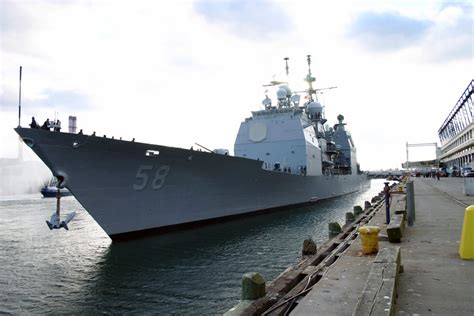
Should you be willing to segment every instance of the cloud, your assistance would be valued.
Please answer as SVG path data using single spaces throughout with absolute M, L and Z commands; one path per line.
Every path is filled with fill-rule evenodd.
M 89 103 L 88 97 L 84 94 L 77 91 L 63 91 L 45 90 L 45 98 L 41 100 L 35 101 L 36 105 L 57 107 L 65 110 L 71 110 L 84 109 L 88 107 Z
M 29 35 L 31 30 L 34 29 L 37 23 L 36 17 L 23 7 L 15 3 L 8 1 L 0 1 L 0 42 L 2 51 L 21 51 L 26 52 L 22 46 L 18 42 L 18 38 L 20 38 L 24 41 L 29 41 L 30 39 Z
M 21 32 L 27 31 L 30 27 L 30 23 L 25 23 L 25 21 L 30 21 L 33 17 L 29 14 L 22 7 L 17 5 L 14 3 L 9 3 L 2 1 L 0 4 L 1 11 L 0 16 L 0 32 L 4 33 L 12 31 Z
M 229 0 L 225 1 L 207 0 L 198 0 L 194 6 L 195 11 L 206 19 L 210 23 L 223 25 L 231 32 L 238 36 L 253 39 L 265 39 L 282 32 L 286 32 L 292 29 L 292 24 L 284 10 L 275 3 L 265 0 Z
M 452 7 L 457 7 L 467 11 L 470 10 L 472 10 L 472 4 L 470 1 L 466 1 L 464 2 L 459 0 L 456 0 L 452 1 L 446 1 L 442 2 L 440 6 L 440 10 L 441 10 Z
M 90 105 L 89 98 L 84 94 L 77 91 L 68 91 L 52 90 L 48 89 L 41 93 L 40 95 L 33 98 L 27 96 L 23 96 L 22 101 L 22 107 L 26 107 L 31 111 L 47 108 L 51 108 L 61 112 L 66 111 L 75 110 L 75 111 L 87 109 Z M 0 93 L 0 107 L 1 111 L 16 111 L 18 106 L 18 94 L 8 91 L 10 92 Z
M 386 11 L 380 12 L 368 11 L 360 13 L 350 24 L 348 36 L 360 43 L 362 47 L 369 51 L 377 53 L 394 53 L 406 49 L 411 49 L 412 55 L 417 59 L 429 62 L 442 63 L 472 59 L 473 51 L 473 32 L 472 5 L 460 2 L 454 3 L 445 3 L 423 18 L 410 17 L 394 11 Z
M 324 94 L 327 117 L 332 124 L 339 113 L 345 114 L 358 147 L 358 157 L 364 167 L 399 166 L 404 159 L 404 142 L 431 142 L 443 120 L 472 77 L 472 61 L 468 59 L 472 38 L 468 6 L 446 4 L 442 7 L 426 2 L 375 2 L 368 0 L 342 6 L 337 3 L 269 0 L 243 1 L 210 0 L 168 1 L 165 10 L 160 2 L 146 1 L 95 1 L 91 2 L 46 0 L 24 1 L 0 1 L 0 139 L 4 140 L 0 149 L 0 156 L 9 149 L 15 154 L 17 138 L 11 128 L 17 125 L 18 87 L 18 66 L 23 65 L 22 108 L 23 125 L 33 115 L 41 123 L 57 111 L 64 124 L 68 115 L 77 115 L 79 127 L 85 132 L 111 135 L 139 141 L 186 148 L 197 142 L 211 148 L 232 148 L 240 122 L 258 107 L 264 95 L 262 85 L 275 74 L 284 74 L 283 57 L 290 56 L 290 78 L 294 79 L 293 89 L 306 88 L 302 80 L 307 70 L 305 54 L 313 54 L 313 68 L 319 87 L 338 85 L 338 89 Z M 355 33 L 352 28 L 363 12 L 381 17 L 385 11 L 400 23 L 406 20 L 430 24 L 424 31 L 418 28 L 415 39 L 410 38 L 411 33 L 399 25 L 393 32 L 403 37 L 394 50 L 373 49 L 363 39 L 364 33 Z M 402 114 L 409 113 L 409 117 L 423 117 L 423 125 L 397 132 L 398 138 L 385 147 L 383 140 L 369 136 L 376 130 L 382 136 L 390 126 L 384 119 L 365 124 L 367 111 L 377 113 L 388 108 L 398 109 L 390 119 L 395 126 L 406 119 Z M 386 24 L 374 30 L 367 26 L 358 28 L 380 40 L 391 30 Z M 396 149 L 387 156 L 373 152 L 374 146 Z M 354 43 L 360 44 L 364 52 L 354 53 Z M 439 60 L 453 60 L 454 65 Z M 433 94 L 419 91 L 438 91 Z M 348 34 L 355 40 L 349 42 Z
M 411 18 L 394 11 L 388 11 L 386 12 L 363 12 L 353 21 L 349 35 L 362 43 L 366 47 L 371 50 L 380 51 L 386 51 L 397 50 L 412 46 L 416 46 L 419 42 L 427 33 L 434 23 L 428 20 Z
M 436 24 L 428 35 L 424 43 L 423 50 L 426 56 L 430 61 L 437 62 L 445 62 L 462 59 L 467 60 L 472 60 L 473 52 L 474 33 L 473 28 L 474 22 L 472 16 L 473 9 L 471 5 L 463 3 L 444 4 L 436 16 Z

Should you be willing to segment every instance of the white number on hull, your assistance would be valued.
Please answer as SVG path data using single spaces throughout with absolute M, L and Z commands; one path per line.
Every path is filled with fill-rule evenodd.
M 153 170 L 153 165 L 141 165 L 137 171 L 136 178 L 139 181 L 133 185 L 133 190 L 140 191 L 146 188 L 149 183 L 150 176 Z M 165 183 L 166 178 L 170 170 L 170 166 L 165 165 L 158 168 L 154 174 L 154 176 L 151 182 L 151 188 L 155 190 L 161 189 Z

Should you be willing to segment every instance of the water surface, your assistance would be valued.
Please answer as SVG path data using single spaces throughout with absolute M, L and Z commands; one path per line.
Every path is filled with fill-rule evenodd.
M 49 230 L 45 223 L 55 209 L 55 199 L 42 198 L 39 194 L 1 198 L 0 203 L 0 298 L 0 313 L 29 314 L 61 313 L 110 314 L 137 313 L 172 314 L 222 314 L 239 302 L 242 274 L 251 271 L 259 271 L 266 280 L 271 280 L 300 259 L 303 240 L 311 236 L 318 244 L 327 240 L 329 222 L 337 221 L 343 224 L 346 211 L 351 211 L 354 205 L 363 205 L 365 200 L 369 200 L 383 188 L 383 180 L 372 180 L 371 188 L 365 191 L 321 202 L 308 207 L 239 219 L 227 222 L 130 241 L 113 243 L 91 217 L 73 197 L 62 198 L 63 215 L 76 210 L 76 217 L 70 224 L 70 230 Z

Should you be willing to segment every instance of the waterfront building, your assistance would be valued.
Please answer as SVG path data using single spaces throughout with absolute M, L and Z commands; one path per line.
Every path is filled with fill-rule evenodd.
M 469 166 L 474 167 L 474 137 L 473 106 L 473 98 L 474 80 L 471 81 L 443 123 L 438 131 L 441 145 L 440 163 L 444 164 L 448 169 L 455 167 L 459 168 Z

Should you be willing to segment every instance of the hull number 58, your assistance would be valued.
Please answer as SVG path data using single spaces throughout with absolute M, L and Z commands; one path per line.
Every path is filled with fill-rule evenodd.
M 156 168 L 151 165 L 141 165 L 138 169 L 136 173 L 136 182 L 133 186 L 133 190 L 140 191 L 144 189 L 149 186 L 154 190 L 158 190 L 162 188 L 165 183 L 166 178 L 170 170 L 170 166 L 164 165 L 160 167 Z

